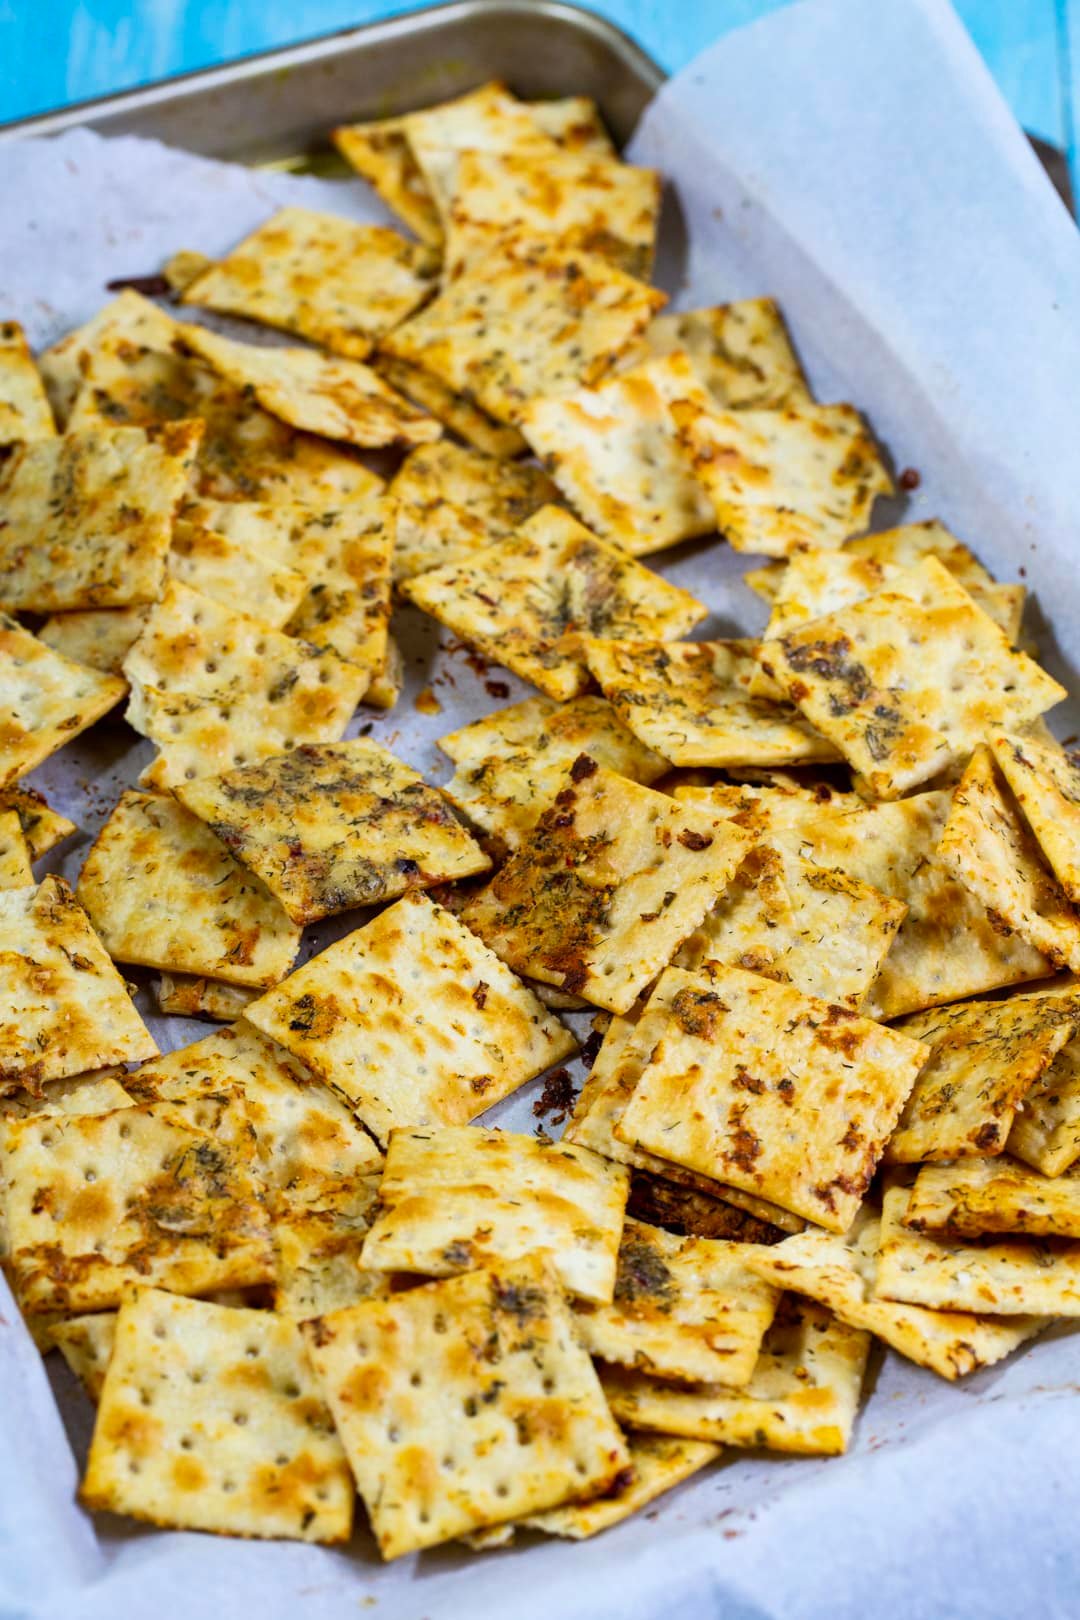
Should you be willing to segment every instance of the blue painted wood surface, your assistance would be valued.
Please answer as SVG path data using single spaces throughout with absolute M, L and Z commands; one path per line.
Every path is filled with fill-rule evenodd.
M 7 120 L 404 11 L 421 9 L 415 0 L 285 0 L 0 0 L 0 120 Z M 1075 161 L 1080 109 L 1080 0 L 955 0 L 956 6 L 1019 120 L 1029 129 L 1055 144 L 1070 147 Z M 788 0 L 591 0 L 594 8 L 627 30 L 669 71 L 676 70 L 725 30 L 777 9 Z

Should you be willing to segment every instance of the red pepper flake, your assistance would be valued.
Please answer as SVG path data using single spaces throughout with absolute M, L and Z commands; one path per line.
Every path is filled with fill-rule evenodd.
M 507 682 L 499 680 L 489 680 L 485 682 L 485 689 L 490 697 L 496 699 L 506 699 L 510 694 L 510 688 Z
M 917 469 L 909 467 L 904 469 L 899 475 L 898 482 L 901 488 L 906 491 L 913 491 L 919 488 L 921 483 L 921 475 Z
M 573 783 L 578 783 L 596 774 L 598 767 L 596 763 L 588 754 L 582 753 L 575 758 L 570 770 L 570 776 Z
M 541 1096 L 532 1104 L 535 1117 L 542 1118 L 549 1114 L 553 1114 L 552 1125 L 559 1125 L 567 1118 L 572 1109 L 577 1096 L 570 1073 L 565 1067 L 553 1070 L 546 1078 Z

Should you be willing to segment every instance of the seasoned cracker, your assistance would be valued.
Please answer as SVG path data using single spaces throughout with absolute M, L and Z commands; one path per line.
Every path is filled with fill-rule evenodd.
M 338 744 L 302 747 L 219 777 L 206 777 L 177 785 L 177 796 L 276 898 L 294 923 L 305 925 L 356 906 L 376 904 L 415 888 L 425 888 L 490 870 L 490 860 L 457 820 L 438 792 L 379 743 L 360 738 Z
M 368 681 L 368 671 L 344 662 L 335 652 L 289 637 L 172 580 L 123 664 L 131 691 L 126 717 L 133 728 L 157 743 L 160 753 L 142 780 L 160 789 L 199 776 L 216 774 L 302 744 L 335 741 L 341 737 Z
M 606 1305 L 577 1304 L 579 1332 L 589 1353 L 605 1361 L 635 1368 L 657 1377 L 689 1382 L 721 1382 L 733 1387 L 747 1384 L 753 1372 L 762 1338 L 774 1314 L 780 1290 L 759 1286 L 744 1262 L 745 1244 L 700 1238 L 680 1238 L 658 1228 L 627 1219 L 621 1239 L 613 1301 Z
M 321 1201 L 319 1207 L 291 1212 L 275 1222 L 274 1234 L 277 1251 L 277 1276 L 274 1305 L 278 1312 L 300 1322 L 346 1308 L 367 1299 L 388 1297 L 392 1286 L 387 1275 L 363 1269 L 360 1257 L 378 1191 L 379 1175 L 367 1175 L 353 1179 L 338 1197 Z
M 441 246 L 443 233 L 439 214 L 405 135 L 405 118 L 398 117 L 357 124 L 340 126 L 331 131 L 331 139 L 351 167 L 371 184 L 381 198 L 423 242 L 434 247 Z
M 361 359 L 384 333 L 408 316 L 427 296 L 431 285 L 425 251 L 386 227 L 361 225 L 343 218 L 297 206 L 280 209 L 229 254 L 186 287 L 181 302 L 254 319 L 299 335 L 337 354 Z
M 10 610 L 48 613 L 99 607 L 118 607 L 153 601 L 160 592 L 171 536 L 174 511 L 188 484 L 203 428 L 196 422 L 179 422 L 163 430 L 158 440 L 133 427 L 103 428 L 42 439 L 17 447 L 0 472 L 0 598 Z
M 21 325 L 13 321 L 2 321 L 0 325 L 0 447 L 16 442 L 49 438 L 55 435 L 56 427 L 42 378 L 35 363 Z
M 52 1340 L 94 1404 L 99 1402 L 115 1342 L 117 1313 L 102 1312 L 95 1314 L 71 1317 L 57 1322 L 51 1330 Z
M 575 1050 L 574 1038 L 471 932 L 421 893 L 412 892 L 320 954 L 247 1009 L 247 1019 L 293 1053 L 344 1098 L 380 1140 L 395 1126 L 463 1124 Z
M 676 400 L 708 406 L 708 396 L 685 353 L 677 352 L 627 369 L 592 389 L 533 399 L 525 406 L 520 419 L 525 438 L 571 504 L 594 531 L 638 556 L 715 530 L 714 510 L 692 471 L 688 458 L 678 441 L 670 406 Z
M 670 968 L 663 974 L 639 1025 L 635 1041 L 650 1055 L 615 1132 L 623 1140 L 776 1203 L 835 1232 L 849 1227 L 928 1050 L 923 1044 L 784 985 L 735 969 L 710 965 L 695 973 Z
M 31 861 L 36 861 L 62 842 L 78 829 L 73 822 L 50 807 L 41 793 L 25 785 L 12 785 L 0 791 L 0 810 L 12 809 L 16 812 L 28 848 Z
M 280 1315 L 176 1297 L 155 1288 L 142 1288 L 121 1310 L 80 1496 L 86 1507 L 122 1512 L 162 1527 L 327 1543 L 347 1541 L 352 1529 L 353 1489 L 344 1452 L 317 1386 L 298 1326 Z
M 30 863 L 29 851 L 16 811 L 0 809 L 0 889 L 22 888 L 33 885 L 34 879 Z
M 34 1116 L 65 1114 L 100 1114 L 128 1106 L 132 1099 L 119 1080 L 129 1072 L 121 1065 L 113 1065 L 91 1072 L 52 1082 L 38 1095 L 23 1090 L 0 1098 L 0 1120 L 6 1122 Z
M 274 628 L 282 628 L 291 618 L 308 591 L 308 581 L 298 569 L 277 564 L 224 535 L 186 520 L 175 521 L 166 566 L 168 575 L 229 606 L 243 602 L 245 612 Z
M 461 917 L 508 965 L 614 1012 L 625 1013 L 724 891 L 750 847 L 747 833 L 705 811 L 683 805 L 601 767 L 585 754 L 571 767 L 557 796 L 488 885 L 467 901 Z
M 390 1134 L 377 1211 L 363 1250 L 363 1264 L 371 1270 L 412 1272 L 426 1276 L 444 1276 L 522 1257 L 542 1248 L 564 1288 L 579 1298 L 605 1304 L 612 1300 L 616 1284 L 616 1266 L 629 1183 L 627 1170 L 577 1146 L 472 1126 L 395 1130 Z
M 162 972 L 154 984 L 154 993 L 159 1012 L 168 1015 L 230 1023 L 241 1016 L 250 1002 L 259 995 L 258 989 L 225 983 L 219 980 Z
M 523 239 L 495 249 L 449 284 L 430 305 L 382 340 L 382 351 L 434 374 L 453 391 L 466 394 L 497 420 L 515 424 L 526 401 L 538 395 L 552 395 L 598 381 L 665 303 L 664 295 L 589 253 Z
M 930 556 L 907 571 L 905 582 L 818 619 L 776 641 L 762 642 L 758 656 L 766 673 L 776 679 L 809 720 L 833 742 L 876 797 L 893 800 L 946 767 L 963 760 L 993 725 L 1015 725 L 1034 718 L 1066 696 L 1065 690 L 1026 655 L 1012 651 L 1006 634 L 986 615 L 936 557 Z
M 366 705 L 384 710 L 392 709 L 396 704 L 404 687 L 405 675 L 404 656 L 399 643 L 392 633 L 387 635 L 385 658 L 365 691 L 363 700 Z
M 82 387 L 91 358 L 106 344 L 122 339 L 133 345 L 165 351 L 169 348 L 176 325 L 172 317 L 148 299 L 131 289 L 125 289 L 85 324 L 67 334 L 39 356 L 38 364 L 56 421 L 63 432 L 69 425 L 69 416 Z
M 321 502 L 255 501 L 201 499 L 185 503 L 182 518 L 220 534 L 248 550 L 267 563 L 297 571 L 316 584 L 337 571 L 350 542 L 377 538 L 382 532 L 384 514 L 381 482 L 375 480 L 367 491 Z
M 598 539 L 561 508 L 544 505 L 513 535 L 456 563 L 401 582 L 402 593 L 466 641 L 559 701 L 579 695 L 588 684 L 583 647 L 585 637 L 676 639 L 707 615 L 707 609 L 687 592 L 664 581 L 616 547 Z
M 399 580 L 459 561 L 516 531 L 538 508 L 557 499 L 557 490 L 540 468 L 500 461 L 445 440 L 410 451 L 388 491 L 393 504 L 394 578 Z
M 975 1239 L 989 1235 L 1018 1235 L 1080 1239 L 1080 1179 L 1075 1172 L 1051 1179 L 1007 1156 L 991 1159 L 971 1159 L 952 1164 L 929 1164 L 922 1167 L 912 1187 L 903 1223 L 916 1231 L 956 1239 Z
M 902 1032 L 929 1045 L 931 1054 L 906 1102 L 885 1154 L 888 1161 L 901 1164 L 1002 1153 L 1016 1112 L 1029 1090 L 1077 1032 L 1080 1021 L 1080 1003 L 1073 998 L 1030 994 L 1003 1001 L 972 1001 L 919 1014 L 901 1023 Z
M 0 1020 L 0 1093 L 21 1086 L 38 1093 L 43 1082 L 61 1080 L 109 1065 L 153 1056 L 158 1049 L 133 1006 L 128 991 L 79 903 L 63 879 L 48 875 L 38 887 L 0 890 L 0 961 L 3 967 L 4 997 Z
M 526 441 L 516 427 L 498 421 L 477 406 L 467 393 L 456 391 L 439 378 L 419 365 L 379 351 L 371 360 L 372 368 L 392 387 L 452 431 L 468 445 L 494 458 L 507 459 L 522 455 L 527 449 Z
M 320 577 L 313 583 L 289 622 L 288 633 L 330 649 L 369 676 L 364 696 L 367 700 L 371 684 L 384 674 L 389 656 L 389 625 L 391 610 L 391 561 L 393 538 L 388 518 L 381 508 L 368 516 L 345 509 L 326 536 L 327 558 Z
M 1080 1156 L 1080 1039 L 1074 1039 L 1065 1046 L 1040 1078 L 1029 1088 L 1016 1115 L 1006 1145 L 1009 1152 L 1048 1176 L 1058 1176 L 1071 1167 Z
M 893 493 L 892 481 L 861 415 L 850 405 L 801 404 L 778 410 L 718 410 L 678 400 L 671 406 L 682 444 L 713 506 L 717 527 L 736 550 L 782 557 L 809 546 L 836 548 L 868 526 L 875 496 Z
M 633 1478 L 613 1491 L 579 1503 L 571 1502 L 543 1513 L 530 1515 L 522 1521 L 522 1527 L 573 1540 L 585 1539 L 622 1522 L 714 1461 L 722 1452 L 716 1444 L 683 1440 L 675 1436 L 631 1434 L 628 1442 Z
M 1050 736 L 1033 733 L 999 733 L 989 740 L 995 759 L 1044 857 L 1071 903 L 1080 904 L 1080 763 Z
M 150 607 L 145 605 L 131 608 L 96 609 L 68 612 L 51 616 L 37 631 L 39 640 L 67 659 L 105 674 L 121 677 L 124 659 L 141 634 L 150 612 Z
M 540 126 L 529 107 L 510 94 L 502 83 L 494 80 L 462 96 L 406 116 L 402 121 L 407 141 L 444 226 L 456 190 L 459 155 L 465 151 L 516 152 L 540 162 L 558 156 L 558 144 Z
M 774 1243 L 783 1235 L 781 1229 L 731 1205 L 720 1197 L 669 1180 L 648 1170 L 639 1169 L 632 1172 L 630 1194 L 627 1205 L 627 1215 L 650 1226 L 656 1226 L 681 1237 L 698 1237 L 744 1243 Z
M 620 1432 L 612 1419 L 590 1360 L 577 1343 L 568 1309 L 541 1256 L 531 1256 L 323 1316 L 304 1328 L 321 1388 L 330 1404 L 384 1559 L 613 1487 L 631 1460 Z M 468 1346 L 483 1347 L 483 1353 L 461 1353 Z
M 697 1439 L 806 1455 L 834 1455 L 846 1451 L 856 1416 L 871 1338 L 867 1332 L 850 1327 L 811 1301 L 784 1302 L 765 1339 L 754 1375 L 744 1390 L 715 1384 L 686 1388 L 617 1367 L 603 1369 L 603 1388 L 616 1418 L 629 1426 Z
M 660 315 L 647 327 L 642 340 L 648 352 L 659 356 L 685 351 L 716 405 L 725 410 L 776 410 L 810 403 L 812 397 L 777 304 L 770 298 L 757 298 L 681 313 Z
M 562 787 L 566 770 L 581 753 L 632 781 L 648 785 L 667 772 L 667 761 L 642 744 L 616 717 L 606 699 L 587 694 L 560 704 L 542 695 L 496 711 L 439 739 L 437 744 L 456 764 L 455 774 L 442 790 L 475 824 L 513 849 Z
M 847 1234 L 838 1235 L 815 1230 L 794 1236 L 769 1249 L 751 1249 L 744 1258 L 747 1267 L 776 1286 L 816 1300 L 853 1328 L 867 1330 L 909 1359 L 951 1381 L 999 1361 L 1046 1325 L 1042 1317 L 995 1318 L 967 1313 L 933 1311 L 920 1306 L 898 1304 L 875 1297 L 881 1218 L 870 1206 L 864 1204 Z

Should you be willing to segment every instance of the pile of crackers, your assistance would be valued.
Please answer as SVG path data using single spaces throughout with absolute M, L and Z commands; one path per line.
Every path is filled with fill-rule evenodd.
M 995 1364 L 1080 1302 L 1080 770 L 1042 719 L 1067 694 L 1024 647 L 1022 586 L 1000 582 L 938 521 L 867 532 L 893 477 L 856 407 L 814 400 L 777 307 L 768 297 L 672 315 L 651 283 L 660 177 L 618 159 L 591 102 L 527 103 L 491 84 L 452 103 L 333 136 L 412 234 L 286 207 L 216 263 L 177 246 L 157 302 L 129 288 L 36 360 L 14 322 L 0 328 L 0 834 L 0 1254 L 27 1325 L 43 1350 L 59 1348 L 99 1406 L 81 1499 L 162 1526 L 333 1543 L 349 1538 L 359 1495 L 384 1558 L 456 1539 L 491 1548 L 527 1531 L 581 1539 L 618 1522 L 734 1447 L 824 1456 L 849 1445 L 873 1340 L 950 1381 Z M 536 689 L 441 738 L 454 774 L 439 788 L 366 732 L 402 685 L 390 614 L 400 600 Z M 24 778 L 119 705 L 153 753 L 87 850 L 76 888 L 31 866 L 76 831 Z M 710 608 L 651 566 L 666 547 L 725 544 L 748 555 L 769 622 L 757 636 L 700 639 Z M 495 1129 L 480 1116 L 537 1077 L 571 1115 L 562 1138 Z M 218 1021 L 206 1038 L 162 1056 L 135 1006 L 129 969 L 165 1012 Z M 325 948 L 303 960 L 304 931 L 350 913 Z

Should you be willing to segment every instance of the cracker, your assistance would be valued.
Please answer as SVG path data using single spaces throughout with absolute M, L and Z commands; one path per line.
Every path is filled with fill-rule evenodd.
M 162 972 L 153 988 L 159 1012 L 165 1015 L 230 1022 L 241 1016 L 250 1002 L 258 996 L 259 990 L 203 977 L 193 977 Z
M 1065 1046 L 1040 1078 L 1028 1090 L 1016 1115 L 1006 1145 L 1009 1152 L 1048 1176 L 1059 1176 L 1080 1158 L 1080 1040 L 1074 1039 Z
M 749 848 L 748 834 L 702 810 L 685 806 L 597 765 L 589 756 L 580 756 L 565 777 L 562 789 L 489 884 L 466 903 L 461 916 L 511 966 L 614 1012 L 625 1013 L 724 891 Z
M 462 560 L 513 533 L 535 510 L 557 498 L 555 487 L 539 468 L 500 461 L 445 440 L 417 448 L 407 456 L 392 484 L 394 548 L 393 571 L 395 579 L 402 579 Z
M 930 1046 L 930 1056 L 906 1102 L 885 1154 L 890 1162 L 909 1163 L 1002 1153 L 1016 1112 L 1026 1094 L 1078 1030 L 1080 1002 L 1055 995 L 1023 995 L 1005 1001 L 971 1002 L 919 1014 L 902 1022 L 902 1031 Z
M 648 1170 L 633 1170 L 626 1215 L 649 1225 L 660 1227 L 679 1236 L 708 1238 L 744 1243 L 771 1243 L 779 1240 L 782 1234 L 780 1229 L 735 1207 L 720 1197 L 669 1180 Z
M 85 324 L 71 331 L 39 356 L 38 363 L 57 424 L 63 430 L 69 426 L 69 416 L 82 387 L 91 358 L 103 345 L 122 338 L 133 345 L 162 350 L 168 350 L 176 325 L 175 321 L 155 304 L 132 289 L 125 289 Z
M 904 1225 L 910 1198 L 910 1188 L 899 1184 L 885 1190 L 876 1289 L 880 1297 L 947 1311 L 969 1311 L 1007 1316 L 1080 1316 L 1080 1243 L 1072 1240 L 1015 1238 L 998 1240 L 952 1241 L 919 1233 Z
M 543 1513 L 530 1515 L 521 1522 L 523 1527 L 574 1540 L 585 1539 L 622 1522 L 714 1461 L 721 1453 L 721 1448 L 714 1444 L 684 1440 L 673 1436 L 634 1434 L 627 1438 L 633 1477 L 613 1491 L 583 1502 L 566 1504 Z
M 717 527 L 736 550 L 781 557 L 810 546 L 833 549 L 868 526 L 875 496 L 893 493 L 892 481 L 861 415 L 851 406 L 802 404 L 778 410 L 718 410 L 686 401 L 671 406 L 682 444 L 714 509 Z
M 442 791 L 481 829 L 496 836 L 509 848 L 513 849 L 562 787 L 565 771 L 581 753 L 634 782 L 648 785 L 667 772 L 667 761 L 648 748 L 623 726 L 606 700 L 589 694 L 560 703 L 542 695 L 501 709 L 439 739 L 438 745 L 458 767 Z
M 51 1331 L 52 1340 L 94 1404 L 99 1402 L 115 1342 L 117 1314 L 112 1312 L 73 1317 L 57 1322 Z
M 842 872 L 829 871 L 797 857 L 780 842 L 775 848 L 762 842 L 747 855 L 727 890 L 680 950 L 676 965 L 693 970 L 709 959 L 754 972 L 851 1011 L 860 1011 L 906 916 L 906 906 Z
M 690 594 L 655 575 L 619 549 L 595 537 L 567 513 L 553 506 L 544 506 L 515 534 L 456 563 L 402 582 L 402 593 L 470 644 L 559 701 L 579 695 L 588 684 L 583 648 L 584 637 L 679 637 L 707 615 L 707 609 Z
M 395 1126 L 463 1124 L 576 1049 L 573 1037 L 467 928 L 421 893 L 414 892 L 394 903 L 371 922 L 332 945 L 247 1009 L 247 1019 L 291 1051 L 346 1100 L 380 1140 Z
M 391 579 L 392 531 L 381 510 L 366 517 L 346 510 L 337 518 L 327 539 L 327 559 L 323 572 L 304 597 L 288 624 L 289 633 L 331 650 L 367 674 L 369 686 L 383 673 L 389 654 L 389 623 L 391 611 Z
M 59 1080 L 116 1063 L 154 1056 L 157 1047 L 140 1019 L 123 982 L 66 882 L 50 875 L 38 886 L 0 891 L 0 953 L 5 991 L 0 1020 L 0 1092 L 21 1086 L 37 1093 L 43 1082 Z
M 543 133 L 550 136 L 562 147 L 571 151 L 587 151 L 614 158 L 616 151 L 594 99 L 584 96 L 570 96 L 526 103 L 530 117 Z
M 22 888 L 33 885 L 34 881 L 27 844 L 22 832 L 18 814 L 13 810 L 0 810 L 0 889 Z
M 128 608 L 96 609 L 68 612 L 51 616 L 37 632 L 39 640 L 67 659 L 105 674 L 121 677 L 124 659 L 141 634 L 150 612 L 149 605 Z
M 366 705 L 384 710 L 391 710 L 396 704 L 404 687 L 405 675 L 404 657 L 399 643 L 392 633 L 387 636 L 385 657 L 380 667 L 371 680 L 362 700 Z
M 476 1127 L 462 1126 L 392 1131 L 379 1193 L 379 1206 L 363 1251 L 363 1265 L 375 1271 L 406 1271 L 436 1278 L 544 1251 L 564 1288 L 578 1297 L 603 1304 L 612 1300 L 616 1283 L 616 1265 L 629 1182 L 628 1171 L 578 1146 Z
M 379 535 L 383 525 L 382 482 L 375 482 L 363 493 L 315 503 L 280 501 L 244 501 L 201 499 L 184 504 L 183 518 L 220 534 L 248 550 L 267 563 L 300 572 L 316 584 L 339 567 L 347 543 Z
M 25 785 L 12 785 L 0 791 L 0 809 L 12 809 L 16 811 L 32 862 L 38 860 L 77 830 L 73 822 L 50 807 L 41 793 Z
M 244 985 L 265 986 L 278 982 L 290 968 L 300 945 L 300 928 L 292 923 L 275 897 L 234 859 L 228 848 L 200 819 L 171 798 L 126 791 L 102 828 L 86 860 L 78 884 L 78 896 L 114 961 L 216 978 Z
M 923 1166 L 912 1187 L 903 1223 L 918 1232 L 955 1239 L 975 1239 L 989 1235 L 1022 1235 L 1034 1237 L 1080 1239 L 1080 1181 L 1075 1172 L 1051 1179 L 1011 1158 L 1004 1156 L 992 1159 L 972 1159 L 953 1164 L 930 1164 Z
M 834 746 L 804 719 L 791 704 L 752 695 L 749 688 L 757 668 L 752 641 L 671 642 L 588 638 L 584 644 L 588 667 L 623 723 L 646 744 L 676 765 L 724 767 L 774 766 L 836 760 Z
M 172 424 L 157 441 L 134 427 L 93 429 L 18 446 L 0 473 L 0 598 L 10 610 L 48 613 L 96 607 L 117 607 L 153 601 L 160 591 L 171 534 L 174 509 L 186 489 L 202 430 L 196 421 Z
M 444 274 L 452 278 L 485 256 L 493 247 L 522 236 L 552 240 L 566 248 L 584 250 L 606 260 L 631 275 L 647 281 L 652 270 L 661 192 L 659 173 L 590 152 L 559 151 L 548 154 L 540 165 L 532 152 L 467 150 L 458 154 L 453 194 L 446 215 Z
M 517 427 L 497 421 L 475 403 L 467 393 L 454 390 L 439 378 L 419 365 L 380 351 L 371 360 L 372 368 L 393 388 L 442 423 L 468 445 L 492 457 L 507 459 L 523 454 L 528 447 Z
M 174 1101 L 204 1095 L 238 1094 L 256 1138 L 262 1173 L 276 1210 L 290 1211 L 316 1207 L 350 1192 L 354 1180 L 379 1170 L 380 1151 L 343 1103 L 276 1044 L 243 1020 L 142 1067 L 128 1075 L 128 1090 L 139 1102 Z
M 539 242 L 519 241 L 494 250 L 449 284 L 429 306 L 382 340 L 383 351 L 434 374 L 455 392 L 465 393 L 495 419 L 515 424 L 525 402 L 538 395 L 551 395 L 598 381 L 664 304 L 665 296 L 593 255 Z
M 353 1488 L 343 1450 L 315 1380 L 299 1328 L 283 1316 L 177 1297 L 146 1287 L 121 1309 L 80 1497 L 87 1507 L 121 1512 L 162 1527 L 328 1543 L 347 1541 L 352 1529 Z
M 120 1081 L 129 1072 L 121 1065 L 113 1065 L 95 1071 L 52 1082 L 38 1096 L 24 1091 L 0 1098 L 0 1119 L 5 1122 L 33 1116 L 64 1114 L 96 1114 L 109 1112 L 129 1105 L 132 1099 Z
M 1024 654 L 1012 651 L 1006 636 L 934 556 L 907 571 L 904 587 L 882 592 L 811 622 L 777 641 L 762 642 L 759 655 L 764 670 L 782 685 L 813 725 L 831 739 L 876 798 L 896 798 L 967 755 L 991 726 L 1015 725 L 1034 718 L 1066 696 L 1064 689 Z
M 755 1372 L 745 1389 L 731 1389 L 719 1384 L 685 1388 L 620 1368 L 604 1368 L 602 1383 L 614 1415 L 629 1426 L 742 1447 L 761 1448 L 804 1455 L 836 1455 L 846 1450 L 855 1420 L 871 1338 L 868 1333 L 845 1324 L 813 1302 L 785 1302 L 767 1333 Z
M 642 340 L 648 352 L 659 356 L 684 351 L 716 405 L 725 410 L 776 410 L 810 403 L 812 397 L 777 304 L 770 298 L 756 298 L 682 313 L 660 315 L 647 327 Z
M 368 672 L 341 660 L 335 652 L 289 637 L 172 580 L 123 664 L 132 689 L 126 716 L 132 727 L 158 744 L 160 752 L 142 780 L 158 789 L 202 775 L 219 774 L 235 767 L 302 744 L 335 741 L 341 737 L 367 684 Z
M 670 406 L 676 400 L 708 406 L 708 397 L 685 354 L 678 352 L 624 370 L 595 388 L 529 400 L 521 415 L 521 427 L 530 446 L 583 519 L 597 533 L 637 555 L 659 550 L 685 539 L 714 532 L 715 514 L 677 439 Z
M 440 437 L 442 426 L 388 386 L 372 369 L 356 361 L 329 356 L 311 349 L 245 344 L 197 326 L 183 328 L 183 345 L 203 359 L 235 387 L 252 393 L 263 408 L 293 428 L 363 448 L 420 444 Z
M 540 128 L 529 107 L 510 94 L 501 82 L 492 81 L 462 96 L 407 116 L 403 121 L 407 142 L 444 225 L 456 190 L 459 156 L 464 151 L 516 152 L 540 162 L 558 154 L 558 144 Z
M 277 1276 L 274 1305 L 279 1313 L 300 1321 L 340 1310 L 371 1298 L 386 1298 L 392 1290 L 388 1276 L 362 1268 L 360 1257 L 378 1190 L 378 1175 L 357 1176 L 340 1195 L 318 1207 L 291 1212 L 276 1222 L 274 1234 L 277 1250 Z
M 278 565 L 222 534 L 184 520 L 175 522 L 166 565 L 168 575 L 229 606 L 241 602 L 250 616 L 279 629 L 288 622 L 307 593 L 308 581 L 298 569 Z
M 305 925 L 356 906 L 376 904 L 415 888 L 425 888 L 490 870 L 490 860 L 456 819 L 439 793 L 380 744 L 358 737 L 335 745 L 303 747 L 226 775 L 177 785 L 177 796 L 275 896 L 294 923 Z
M 753 1249 L 746 1255 L 746 1266 L 774 1285 L 818 1301 L 851 1327 L 868 1331 L 911 1360 L 951 1381 L 999 1361 L 1046 1325 L 1042 1317 L 1001 1319 L 964 1313 L 932 1311 L 917 1305 L 898 1304 L 875 1297 L 881 1218 L 869 1205 L 863 1207 L 845 1236 L 811 1230 L 787 1239 L 772 1249 Z
M 928 1050 L 923 1044 L 786 986 L 736 969 L 711 965 L 695 974 L 677 969 L 666 970 L 644 1014 L 635 1039 L 650 1055 L 615 1133 L 623 1140 L 778 1204 L 835 1232 L 849 1227 Z
M 60 1310 L 69 1313 L 115 1308 L 130 1285 L 150 1282 L 187 1295 L 271 1281 L 274 1271 L 270 1226 L 256 1172 L 254 1139 L 238 1102 L 219 1096 L 124 1107 L 106 1114 L 29 1118 L 7 1128 L 3 1168 L 12 1272 L 25 1309 L 34 1312 Z
M 439 214 L 405 135 L 405 118 L 399 117 L 337 127 L 330 132 L 334 144 L 352 168 L 369 182 L 381 198 L 423 242 L 434 247 L 441 246 L 443 233 Z
M 430 282 L 425 251 L 386 227 L 360 225 L 344 218 L 299 207 L 286 207 L 277 212 L 226 256 L 185 288 L 182 302 L 246 317 L 295 333 L 338 354 L 362 359 L 378 338 L 409 315 L 428 294 Z
M 589 1358 L 576 1342 L 569 1312 L 541 1257 L 533 1255 L 325 1316 L 304 1327 L 322 1390 L 330 1404 L 384 1559 L 612 1487 L 629 1462 L 629 1454 L 608 1409 Z M 483 1348 L 483 1353 L 461 1353 L 467 1345 Z
M 15 442 L 49 438 L 55 435 L 56 427 L 41 376 L 35 363 L 21 325 L 13 321 L 2 321 L 0 325 L 0 447 Z
M 995 759 L 1044 857 L 1071 903 L 1080 903 L 1080 767 L 1075 758 L 1051 737 L 1034 734 L 999 733 L 989 740 Z
M 613 1302 L 596 1306 L 580 1303 L 576 1306 L 580 1334 L 589 1353 L 606 1361 L 635 1368 L 657 1377 L 690 1382 L 721 1382 L 731 1386 L 745 1385 L 752 1375 L 763 1336 L 774 1314 L 780 1290 L 760 1286 L 745 1264 L 745 1245 L 703 1238 L 680 1238 L 659 1229 L 627 1219 L 621 1239 Z

